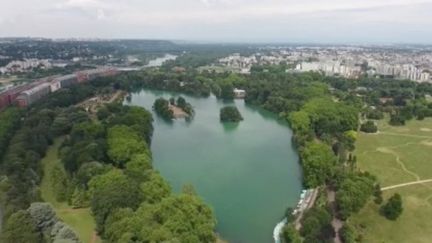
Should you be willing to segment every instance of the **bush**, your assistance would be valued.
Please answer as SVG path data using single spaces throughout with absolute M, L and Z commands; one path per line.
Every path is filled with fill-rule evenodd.
M 384 118 L 384 113 L 378 110 L 375 110 L 371 109 L 366 112 L 366 117 L 367 119 L 380 120 Z
M 402 203 L 402 199 L 400 195 L 400 194 L 397 193 L 390 197 L 386 204 L 381 207 L 380 211 L 383 216 L 390 220 L 395 220 L 399 217 L 403 210 Z
M 398 114 L 393 114 L 390 119 L 389 124 L 393 126 L 401 126 L 405 125 L 406 121 L 405 117 L 402 116 Z
M 346 223 L 345 223 L 341 229 L 340 228 L 339 234 L 341 239 L 343 243 L 355 243 L 356 241 L 356 232 L 354 228 L 350 225 Z
M 283 229 L 282 235 L 285 242 L 288 243 L 301 243 L 301 237 L 299 233 L 295 228 L 295 226 L 291 223 L 289 224 L 287 224 Z
M 374 122 L 372 121 L 368 121 L 362 124 L 360 129 L 362 132 L 369 133 L 375 133 L 379 130 L 378 129 Z

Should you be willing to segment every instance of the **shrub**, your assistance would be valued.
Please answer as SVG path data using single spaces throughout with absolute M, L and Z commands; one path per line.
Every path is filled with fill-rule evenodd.
M 399 217 L 403 210 L 402 203 L 402 199 L 400 195 L 400 194 L 397 193 L 388 199 L 388 200 L 386 204 L 382 206 L 380 210 L 382 215 L 386 217 L 387 219 L 391 220 L 395 220 Z
M 369 133 L 375 133 L 379 130 L 378 129 L 376 125 L 373 121 L 368 121 L 362 124 L 360 129 L 362 132 Z

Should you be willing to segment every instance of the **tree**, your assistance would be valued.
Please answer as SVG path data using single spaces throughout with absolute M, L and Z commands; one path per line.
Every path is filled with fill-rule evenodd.
M 143 193 L 145 201 L 149 203 L 158 203 L 164 198 L 170 195 L 171 189 L 168 183 L 161 177 L 159 173 L 153 171 L 150 175 L 149 180 L 144 182 L 145 183 L 141 184 L 141 189 Z
M 355 243 L 357 238 L 355 229 L 349 224 L 347 223 L 345 223 L 339 231 L 339 234 L 341 239 L 343 243 Z
M 374 190 L 374 202 L 377 204 L 381 204 L 383 200 L 382 196 L 382 192 L 381 188 L 379 184 L 376 184 Z
M 179 96 L 177 100 L 177 106 L 181 107 L 181 108 L 185 107 L 187 103 L 185 99 L 181 96 Z
M 369 119 L 380 120 L 384 118 L 384 113 L 378 110 L 374 109 L 371 109 L 366 112 L 366 118 Z
M 400 195 L 401 194 L 395 193 L 393 196 L 388 199 L 387 203 L 383 205 L 380 209 L 381 214 L 385 216 L 387 219 L 391 220 L 395 220 L 400 216 L 403 211 L 402 203 L 402 199 Z
M 405 117 L 404 117 L 398 113 L 399 114 L 392 114 L 390 118 L 389 124 L 393 126 L 401 126 L 405 125 L 406 121 Z
M 78 187 L 76 187 L 72 195 L 70 204 L 71 204 L 73 208 L 82 208 L 90 206 L 89 197 L 88 192 L 83 189 L 81 189 Z
M 133 129 L 127 126 L 123 125 L 116 125 L 108 130 L 108 135 L 107 139 L 108 147 L 108 155 L 118 166 L 123 167 L 135 154 L 142 153 L 148 154 L 150 153 L 146 143 L 139 136 Z
M 27 210 L 31 216 L 37 227 L 41 232 L 49 232 L 54 225 L 58 222 L 58 219 L 55 212 L 52 207 L 49 203 L 45 203 L 37 202 L 36 203 L 32 203 L 28 209 Z
M 299 112 L 294 112 L 289 115 L 288 119 L 291 126 L 291 127 L 296 134 L 304 135 L 308 134 L 310 130 L 311 122 L 309 118 L 308 113 L 304 111 L 297 111 Z
M 323 184 L 326 180 L 330 178 L 333 172 L 333 168 L 336 162 L 336 157 L 333 153 L 332 149 L 327 145 L 323 143 L 313 141 L 313 142 L 306 143 L 305 147 L 300 151 L 301 158 L 303 167 L 304 177 L 304 182 L 306 186 L 311 188 L 319 186 Z
M 78 237 L 74 231 L 66 224 L 60 221 L 53 226 L 53 227 L 51 231 L 51 238 L 53 239 L 53 243 L 61 243 L 65 242 L 72 243 L 79 243 L 80 241 Z
M 40 233 L 37 228 L 31 216 L 27 211 L 23 210 L 19 210 L 10 216 L 5 225 L 0 237 L 0 241 L 6 243 L 27 243 L 32 242 L 37 243 L 42 242 L 42 238 Z
M 104 174 L 94 177 L 89 183 L 89 189 L 91 200 L 91 208 L 96 222 L 97 228 L 100 233 L 104 232 L 105 221 L 110 214 L 119 208 L 125 208 L 129 207 L 133 209 L 136 209 L 142 201 L 142 194 L 140 191 L 139 186 L 124 174 L 122 170 L 114 169 Z
M 356 131 L 358 127 L 358 110 L 357 108 L 342 102 L 335 102 L 329 98 L 314 98 L 305 104 L 302 109 L 308 113 L 312 124 L 315 129 L 316 134 L 319 136 L 323 134 L 333 134 L 342 133 L 347 131 L 352 130 Z
M 369 133 L 376 133 L 378 131 L 378 127 L 376 125 L 373 121 L 368 121 L 362 124 L 360 129 L 362 132 Z
M 232 106 L 229 106 L 221 108 L 220 113 L 220 121 L 225 122 L 238 122 L 243 120 L 243 118 L 237 108 L 238 107 Z
M 298 231 L 297 231 L 292 223 L 288 223 L 283 229 L 282 235 L 285 242 L 288 243 L 300 243 L 302 242 L 301 237 Z
M 319 207 L 315 207 L 305 212 L 302 221 L 302 227 L 300 231 L 301 235 L 305 238 L 304 242 L 326 242 L 334 237 L 334 232 L 333 228 L 331 224 L 332 217 L 327 208 Z
M 220 97 L 225 100 L 230 100 L 234 99 L 234 87 L 231 83 L 225 82 L 224 83 L 220 85 L 221 90 Z
M 171 120 L 174 119 L 174 115 L 172 110 L 169 107 L 169 101 L 164 99 L 165 98 L 157 98 L 154 103 L 153 108 L 158 115 L 167 120 Z
M 108 109 L 104 106 L 100 108 L 99 108 L 97 112 L 97 118 L 100 120 L 104 120 L 110 116 L 111 114 Z
M 66 200 L 68 195 L 69 183 L 67 175 L 62 165 L 58 164 L 56 164 L 52 169 L 50 172 L 51 174 L 51 184 L 53 188 L 54 193 L 58 202 L 62 202 Z
M 194 113 L 194 112 L 193 108 L 191 104 L 187 102 L 186 101 L 183 97 L 180 96 L 177 100 L 177 106 L 179 107 L 185 112 L 190 115 L 193 115 Z
M 374 192 L 374 188 L 375 178 L 365 173 L 363 174 L 355 174 L 349 175 L 340 183 L 339 188 L 336 194 L 336 200 L 337 206 L 339 210 L 339 215 L 342 219 L 346 219 L 353 213 L 357 212 L 365 205 L 367 201 Z
M 124 125 L 128 126 L 134 130 L 139 136 L 144 138 L 147 144 L 150 144 L 153 131 L 152 120 L 153 122 L 152 114 L 148 111 L 141 107 L 133 106 L 121 106 L 121 104 L 118 108 L 114 108 L 115 112 L 115 116 L 109 119 L 110 126 L 119 125 Z
M 69 130 L 71 127 L 70 121 L 69 120 L 65 114 L 64 114 L 57 116 L 54 120 L 51 129 L 55 135 L 60 135 L 64 134 L 69 131 Z
M 88 183 L 92 178 L 96 176 L 105 173 L 108 169 L 109 171 L 109 167 L 102 164 L 96 161 L 85 163 L 84 163 L 78 170 L 74 178 L 78 185 L 79 186 L 85 189 L 88 189 Z
M 169 102 L 171 105 L 175 105 L 175 98 L 173 97 L 172 96 L 169 100 Z
M 145 180 L 148 176 L 149 171 L 152 169 L 152 164 L 151 159 L 149 155 L 145 153 L 140 153 L 142 154 L 137 154 L 132 156 L 131 160 L 126 164 L 126 169 L 125 171 L 127 175 L 137 180 L 141 181 Z
M 137 242 L 189 242 L 193 243 L 204 242 L 215 242 L 214 228 L 216 223 L 211 209 L 202 202 L 203 201 L 194 195 L 186 194 L 181 194 L 177 196 L 170 196 L 163 199 L 160 203 L 154 204 L 143 203 L 135 212 L 128 211 L 124 209 L 118 210 L 108 222 L 111 222 L 107 228 L 106 233 L 107 238 L 112 242 L 120 242 L 120 239 L 131 239 L 131 235 Z

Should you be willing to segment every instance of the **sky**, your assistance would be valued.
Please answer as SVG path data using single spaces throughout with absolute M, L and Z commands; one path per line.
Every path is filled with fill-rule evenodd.
M 326 43 L 411 43 L 432 44 L 432 0 L 264 0 L 0 0 L 0 37 L 90 38 L 123 38 L 146 39 L 162 39 L 209 42 L 249 42 Z

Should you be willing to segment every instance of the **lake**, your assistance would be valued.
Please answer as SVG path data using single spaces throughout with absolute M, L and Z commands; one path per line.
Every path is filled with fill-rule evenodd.
M 153 155 L 153 165 L 170 184 L 175 191 L 179 192 L 184 184 L 192 184 L 199 195 L 213 208 L 218 222 L 217 231 L 222 238 L 230 242 L 260 243 L 273 242 L 273 230 L 275 226 L 282 218 L 287 207 L 294 207 L 298 201 L 302 188 L 302 175 L 298 155 L 291 142 L 292 132 L 286 122 L 279 121 L 276 115 L 258 108 L 246 105 L 242 99 L 229 103 L 218 100 L 213 96 L 206 98 L 200 98 L 182 95 L 194 107 L 195 113 L 193 120 L 188 122 L 183 119 L 170 122 L 165 121 L 153 113 L 154 119 L 154 131 L 151 148 Z M 167 99 L 171 97 L 179 97 L 178 93 L 144 90 L 132 94 L 130 104 L 144 107 L 148 110 L 152 110 L 152 106 L 156 98 L 163 97 Z M 224 124 L 219 121 L 219 109 L 227 105 L 236 105 L 245 120 L 236 125 L 232 124 Z

